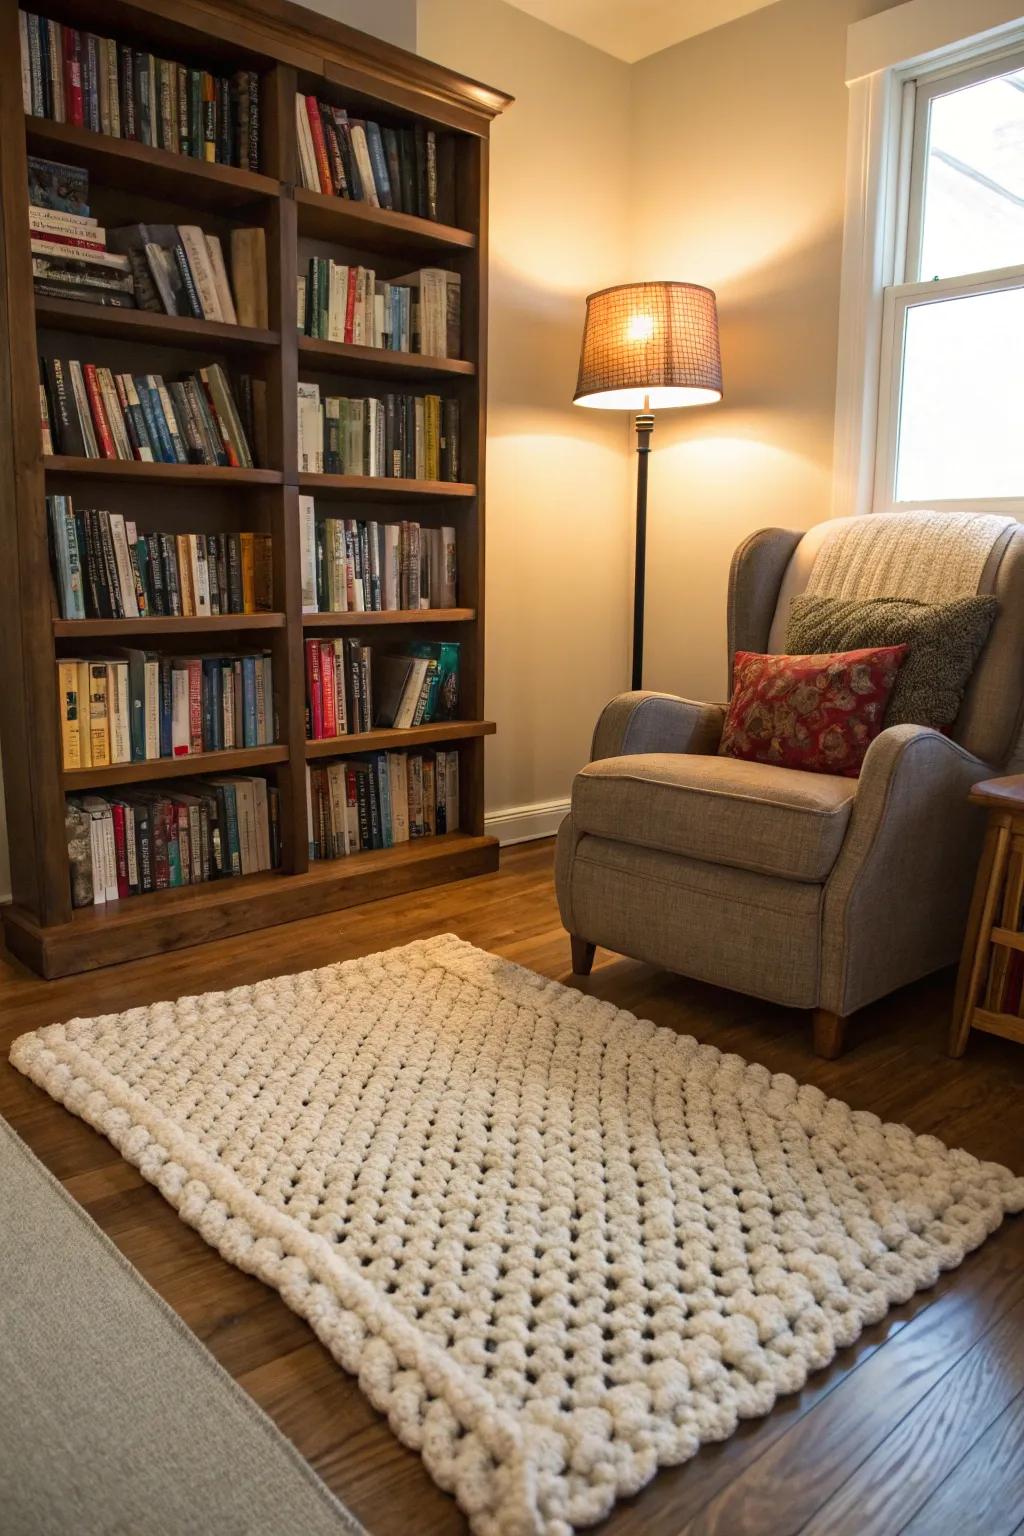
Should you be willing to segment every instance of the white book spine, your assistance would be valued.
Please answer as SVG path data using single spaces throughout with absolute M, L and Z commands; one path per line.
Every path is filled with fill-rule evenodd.
M 139 614 L 133 570 L 131 563 L 124 518 L 120 513 L 110 512 L 110 528 L 123 610 L 125 618 L 138 618 Z
M 233 325 L 238 323 L 236 311 L 226 269 L 221 241 L 216 235 L 205 234 L 204 238 L 213 275 L 216 294 L 222 321 Z
M 144 664 L 144 711 L 145 733 L 145 755 L 147 761 L 157 760 L 160 756 L 159 679 L 159 662 L 155 660 L 147 660 Z
M 137 849 L 135 835 L 135 814 L 132 806 L 125 804 L 124 809 L 124 823 L 126 851 L 127 874 L 129 885 L 137 888 L 139 884 Z
M 302 612 L 313 613 L 318 612 L 316 571 L 316 531 L 314 498 L 309 495 L 299 495 L 301 568 Z

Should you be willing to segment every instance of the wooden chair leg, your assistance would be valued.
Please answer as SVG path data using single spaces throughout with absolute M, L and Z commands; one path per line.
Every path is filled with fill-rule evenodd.
M 815 1055 L 830 1060 L 838 1058 L 843 1052 L 847 1018 L 823 1009 L 815 1009 L 813 1016 L 813 1044 Z
M 574 935 L 570 935 L 572 968 L 573 974 L 580 976 L 588 976 L 591 972 L 596 950 L 596 945 Z

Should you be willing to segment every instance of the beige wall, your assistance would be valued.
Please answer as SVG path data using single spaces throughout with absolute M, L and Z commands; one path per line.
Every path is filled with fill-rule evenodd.
M 625 193 L 630 168 L 625 116 L 630 67 L 496 0 L 419 0 L 419 52 L 514 94 L 516 102 L 493 126 L 491 162 L 487 614 L 487 712 L 498 721 L 498 735 L 488 746 L 488 807 L 491 812 L 565 799 L 572 774 L 586 756 L 596 712 L 628 679 L 630 472 L 622 420 L 571 405 L 586 293 L 626 278 L 627 236 Z
M 674 278 L 705 283 L 718 291 L 726 400 L 715 407 L 667 413 L 656 424 L 651 467 L 646 684 L 700 698 L 721 698 L 726 685 L 725 595 L 730 556 L 741 538 L 761 526 L 804 528 L 829 515 L 847 110 L 844 70 L 847 25 L 890 6 L 893 0 L 779 0 L 776 4 L 635 64 L 632 75 L 633 190 L 631 208 L 631 277 Z

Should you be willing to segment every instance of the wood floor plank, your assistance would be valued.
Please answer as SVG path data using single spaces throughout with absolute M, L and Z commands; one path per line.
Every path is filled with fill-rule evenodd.
M 864 1536 L 865 1531 L 896 1534 L 922 1510 L 938 1485 L 956 1468 L 966 1453 L 1024 1389 L 1024 1299 L 1003 1315 L 896 1427 L 875 1452 L 864 1461 L 803 1528 L 801 1536 Z
M 947 1532 L 954 1536 L 1014 1536 L 1024 1502 L 1024 1392 L 1020 1393 L 973 1446 L 909 1524 L 904 1526 L 899 1536 L 934 1536 Z
M 0 1053 L 23 1031 L 53 1022 L 281 976 L 445 931 L 665 1025 L 811 1083 L 853 1104 L 937 1135 L 980 1156 L 1024 1169 L 1024 1050 L 992 1037 L 973 1038 L 963 1061 L 945 1056 L 952 977 L 934 976 L 865 1010 L 851 1024 L 849 1053 L 831 1063 L 812 1056 L 808 1017 L 599 951 L 592 977 L 574 984 L 553 890 L 550 842 L 506 849 L 499 873 L 71 978 L 43 983 L 0 949 Z M 466 1536 L 467 1525 L 451 1499 L 432 1482 L 416 1454 L 399 1445 L 387 1424 L 278 1295 L 231 1267 L 190 1229 L 106 1140 L 9 1067 L 0 1060 L 0 1112 L 220 1360 L 279 1424 L 374 1536 Z M 706 1447 L 684 1467 L 666 1470 L 600 1527 L 600 1536 L 678 1536 L 736 1487 L 745 1484 L 753 1497 L 735 1525 L 710 1527 L 729 1536 L 781 1536 L 790 1526 L 781 1518 L 794 1491 L 806 1520 L 878 1457 L 880 1492 L 895 1495 L 903 1469 L 883 1462 L 885 1445 L 857 1427 L 872 1405 L 884 1414 L 907 1364 L 916 1384 L 908 1412 L 957 1360 L 966 1372 L 974 1343 L 1022 1298 L 1013 1278 L 1024 1272 L 1024 1219 L 1007 1225 L 958 1269 L 874 1326 L 795 1396 L 781 1400 L 766 1419 L 745 1423 L 726 1444 Z M 811 1486 L 799 1464 L 818 1455 L 818 1436 L 830 1427 L 826 1480 Z M 913 1536 L 948 1536 L 944 1528 L 914 1530 Z
M 1008 1229 L 1009 1243 L 987 1246 L 969 1260 L 971 1285 L 948 1290 L 814 1407 L 698 1512 L 685 1527 L 686 1536 L 755 1536 L 771 1528 L 773 1536 L 796 1536 L 849 1475 L 878 1449 L 902 1420 L 982 1337 L 994 1319 L 1024 1299 L 1024 1234 L 1019 1227 Z M 785 1488 L 785 1501 L 779 1508 L 779 1490 Z

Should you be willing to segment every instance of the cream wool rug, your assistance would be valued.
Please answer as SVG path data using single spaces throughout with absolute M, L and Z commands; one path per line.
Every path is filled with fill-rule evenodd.
M 871 1322 L 958 1263 L 1024 1201 L 1024 1179 L 799 1085 L 444 936 L 304 974 L 42 1029 L 15 1042 L 13 1064 L 106 1135 L 225 1258 L 273 1286 L 309 1324 L 443 1487 L 456 1495 L 478 1536 L 568 1536 L 647 1482 L 659 1466 L 686 1461 L 703 1442 L 728 1438 L 741 1418 L 761 1416 Z

